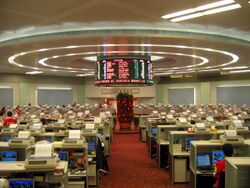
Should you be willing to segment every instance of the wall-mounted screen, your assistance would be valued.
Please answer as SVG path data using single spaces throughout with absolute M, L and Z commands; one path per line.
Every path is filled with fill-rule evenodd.
M 145 85 L 145 86 L 154 84 L 153 83 L 153 67 L 149 57 L 145 58 L 125 58 L 103 57 L 95 63 L 95 85 L 100 86 L 138 86 Z

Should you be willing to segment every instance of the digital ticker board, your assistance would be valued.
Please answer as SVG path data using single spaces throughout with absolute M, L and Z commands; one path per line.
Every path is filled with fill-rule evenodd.
M 95 64 L 95 85 L 100 86 L 129 86 L 152 85 L 153 83 L 153 69 L 152 62 L 149 60 L 145 58 L 117 58 L 109 59 L 105 58 L 107 59 L 102 59 L 97 61 Z

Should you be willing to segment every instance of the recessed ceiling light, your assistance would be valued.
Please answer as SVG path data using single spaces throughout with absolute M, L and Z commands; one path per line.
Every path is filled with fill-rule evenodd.
M 223 0 L 221 1 L 216 2 L 212 3 L 211 3 L 204 5 L 194 8 L 196 11 L 201 11 L 213 8 L 218 7 L 225 5 L 231 4 L 235 2 L 234 0 Z
M 78 46 L 66 46 L 68 47 L 64 47 L 67 48 L 71 49 L 74 48 L 78 48 Z
M 200 70 L 197 72 L 210 72 L 219 71 L 221 69 L 208 69 L 204 70 Z
M 235 9 L 240 8 L 241 8 L 241 5 L 239 4 L 235 4 L 231 5 L 223 7 L 210 10 L 203 12 L 204 15 L 207 15 L 214 14 L 226 11 Z
M 84 77 L 86 75 L 84 74 L 77 74 L 76 77 Z
M 239 70 L 235 71 L 229 71 L 229 73 L 246 73 L 250 72 L 250 70 Z
M 221 69 L 224 70 L 228 70 L 241 69 L 245 69 L 249 67 L 245 66 L 241 66 L 239 67 L 226 67 Z
M 82 58 L 89 61 L 93 61 L 93 62 L 97 61 L 97 56 L 90 56 Z
M 195 9 L 188 9 L 186 10 L 180 11 L 173 13 L 162 16 L 163 19 L 167 19 L 180 16 L 183 15 L 189 14 L 195 12 Z
M 225 5 L 231 4 L 235 2 L 234 0 L 223 0 L 221 1 L 220 1 L 212 3 L 207 4 L 193 8 L 188 9 L 181 11 L 176 12 L 162 16 L 163 19 L 168 19 L 181 16 L 193 13 L 200 11 L 201 11 L 213 8 L 218 7 Z
M 170 21 L 173 22 L 177 22 L 190 19 L 203 16 L 206 15 L 214 14 L 227 11 L 239 8 L 241 8 L 241 5 L 239 4 L 235 4 L 227 6 L 214 9 L 209 10 L 202 12 L 191 14 L 184 16 L 179 17 L 171 19 Z
M 24 73 L 27 74 L 32 75 L 44 73 L 41 71 L 31 71 L 29 72 Z
M 74 53 L 70 53 L 72 54 L 68 54 L 65 56 L 74 56 L 76 54 Z
M 47 51 L 49 49 L 45 48 L 44 49 L 40 49 L 36 51 L 42 52 L 43 51 Z
M 157 56 L 151 55 L 151 61 L 157 61 L 164 58 L 165 57 L 159 56 Z

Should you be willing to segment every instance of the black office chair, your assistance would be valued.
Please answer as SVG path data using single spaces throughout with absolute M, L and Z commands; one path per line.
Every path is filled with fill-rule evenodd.
M 225 171 L 221 172 L 219 180 L 218 188 L 225 188 Z

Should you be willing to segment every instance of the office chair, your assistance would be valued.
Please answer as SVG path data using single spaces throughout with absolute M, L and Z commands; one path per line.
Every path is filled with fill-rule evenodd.
M 108 174 L 109 168 L 108 161 L 104 153 L 104 146 L 102 145 L 102 141 L 98 136 L 97 152 L 96 158 L 97 160 L 97 167 L 98 171 L 104 173 L 106 175 Z
M 223 171 L 222 173 L 221 171 L 219 182 L 218 188 L 225 188 L 225 171 Z

